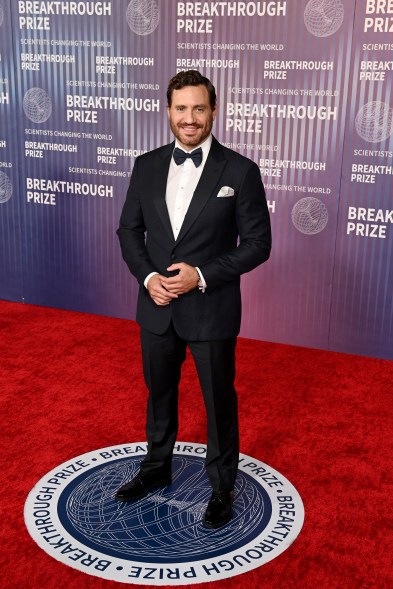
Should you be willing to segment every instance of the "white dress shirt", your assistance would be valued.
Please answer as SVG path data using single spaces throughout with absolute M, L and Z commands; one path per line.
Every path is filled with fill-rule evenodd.
M 186 214 L 192 199 L 194 192 L 202 174 L 210 149 L 212 141 L 211 135 L 199 146 L 202 150 L 202 162 L 197 168 L 191 158 L 187 158 L 182 164 L 177 165 L 172 156 L 168 174 L 166 192 L 166 202 L 172 229 L 175 239 L 177 239 Z M 200 280 L 198 285 L 200 290 L 204 292 L 207 286 L 200 269 L 196 267 Z M 144 282 L 146 288 L 148 281 L 152 275 L 157 274 L 153 272 L 148 275 Z M 176 138 L 175 146 L 185 151 Z M 191 150 L 190 153 L 195 150 Z
M 167 180 L 166 197 L 166 202 L 173 233 L 176 240 L 177 238 L 193 196 L 195 190 L 200 178 L 210 150 L 212 139 L 211 135 L 199 146 L 202 150 L 202 162 L 197 168 L 191 158 L 186 159 L 183 164 L 177 165 L 172 157 Z M 175 146 L 185 151 L 176 140 Z M 195 150 L 191 150 L 190 153 Z

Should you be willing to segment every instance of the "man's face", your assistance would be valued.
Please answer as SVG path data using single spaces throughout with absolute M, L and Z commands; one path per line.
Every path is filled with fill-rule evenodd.
M 212 109 L 210 105 L 208 92 L 205 86 L 200 85 L 196 86 L 186 86 L 179 90 L 172 91 L 172 105 L 167 107 L 168 116 L 172 132 L 185 150 L 191 150 L 201 144 L 210 134 L 216 114 L 216 108 Z

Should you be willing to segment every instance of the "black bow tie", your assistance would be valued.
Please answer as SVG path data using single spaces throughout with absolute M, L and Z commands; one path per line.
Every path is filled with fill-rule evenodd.
M 202 149 L 198 148 L 190 153 L 184 151 L 176 147 L 173 154 L 174 160 L 177 165 L 183 164 L 187 158 L 191 158 L 193 160 L 195 167 L 199 167 L 202 161 Z

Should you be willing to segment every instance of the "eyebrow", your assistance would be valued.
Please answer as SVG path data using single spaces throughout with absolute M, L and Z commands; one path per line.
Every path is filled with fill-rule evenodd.
M 207 106 L 204 104 L 196 104 L 198 105 L 194 105 L 193 108 L 204 108 Z M 179 104 L 175 105 L 176 108 L 180 107 L 184 108 L 187 106 L 183 104 Z

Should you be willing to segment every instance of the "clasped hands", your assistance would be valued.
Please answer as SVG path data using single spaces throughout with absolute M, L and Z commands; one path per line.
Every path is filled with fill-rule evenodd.
M 174 276 L 168 277 L 158 274 L 153 275 L 149 280 L 147 284 L 147 289 L 152 299 L 157 305 L 162 306 L 168 305 L 174 299 L 178 298 L 178 296 L 186 293 L 196 288 L 199 280 L 199 275 L 195 267 L 189 265 L 183 262 L 172 264 L 166 271 L 172 271 L 179 270 L 178 274 Z

